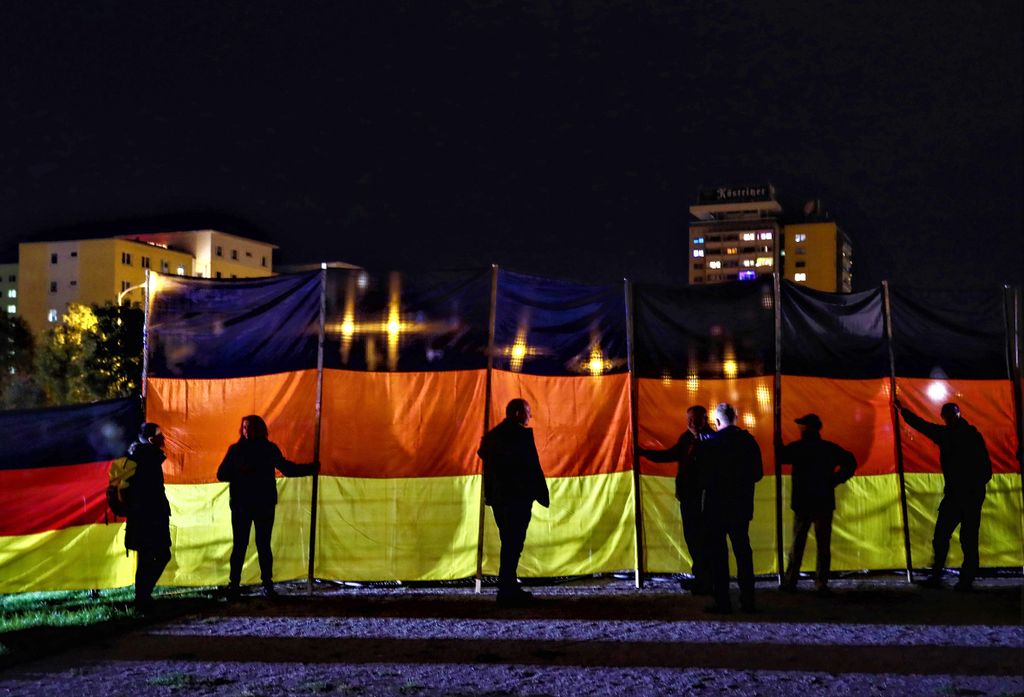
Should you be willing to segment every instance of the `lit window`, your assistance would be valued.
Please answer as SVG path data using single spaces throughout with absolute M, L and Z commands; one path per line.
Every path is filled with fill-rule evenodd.
M 17 290 L 15 289 L 9 289 L 7 294 L 8 298 L 16 298 L 17 296 Z
M 57 292 L 58 286 L 57 282 L 53 281 L 51 282 L 50 283 L 50 292 L 53 293 Z
M 798 233 L 794 235 L 794 242 L 798 242 L 797 243 L 806 241 L 807 235 L 803 233 Z
M 769 257 L 758 257 L 755 262 L 755 266 L 760 267 L 769 267 L 773 266 L 773 259 Z
M 725 255 L 726 254 L 737 254 L 738 252 L 738 248 L 736 247 L 729 247 L 724 250 Z
M 181 276 L 185 275 L 185 267 L 182 265 L 178 265 L 177 270 L 177 275 Z
M 705 240 L 703 236 L 692 239 L 693 240 L 693 244 L 698 245 L 704 244 Z
M 9 305 L 8 304 L 7 309 L 8 314 L 15 314 L 17 310 L 16 305 Z
M 746 267 L 751 267 L 755 265 L 755 261 L 750 259 L 744 259 L 743 262 L 743 266 Z
M 701 258 L 705 256 L 704 250 L 702 249 L 697 249 L 693 250 L 693 257 L 697 258 Z
M 745 241 L 752 241 L 756 239 L 756 234 L 752 232 L 747 232 L 749 233 L 743 233 L 742 236 L 742 240 Z
M 799 272 L 794 274 L 794 281 L 799 282 L 806 282 L 807 278 L 807 274 L 804 272 Z
M 769 240 L 773 239 L 773 233 L 770 231 L 763 231 L 758 234 L 758 239 L 763 240 Z
M 56 322 L 58 318 L 58 313 L 56 309 L 50 309 L 48 312 L 48 322 Z
M 713 269 L 721 269 L 722 267 L 722 262 L 720 261 L 710 261 L 708 264 L 708 268 Z
M 738 276 L 738 280 L 743 281 L 750 280 L 754 280 L 756 277 L 756 272 L 752 270 L 745 270 L 739 272 Z

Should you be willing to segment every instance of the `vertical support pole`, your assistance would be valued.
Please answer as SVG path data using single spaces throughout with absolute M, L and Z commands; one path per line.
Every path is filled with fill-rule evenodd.
M 326 263 L 322 263 L 320 277 L 320 297 L 317 360 L 317 377 L 316 386 L 313 454 L 314 462 L 320 463 L 323 379 L 326 312 L 327 267 Z M 316 540 L 316 529 L 318 505 L 318 491 L 319 469 L 312 476 L 311 495 L 311 510 L 308 561 L 307 588 L 307 594 L 313 594 Z
M 624 280 L 624 296 L 626 315 L 627 347 L 627 358 L 630 410 L 630 419 L 632 438 L 632 478 L 634 498 L 635 569 L 635 588 L 643 589 L 645 563 L 641 487 L 638 446 L 638 412 L 637 379 L 635 363 L 635 305 L 632 284 L 628 278 Z
M 897 384 L 896 379 L 892 317 L 889 286 L 887 280 L 882 280 L 883 298 L 883 316 L 886 335 L 890 372 L 889 378 L 890 406 L 891 422 L 893 426 L 895 455 L 899 482 L 901 513 L 905 552 L 907 582 L 911 583 L 913 579 L 912 572 L 913 568 L 906 489 L 899 414 L 895 404 Z
M 774 338 L 773 424 L 773 445 L 775 480 L 775 514 L 777 579 L 780 586 L 783 582 L 784 566 L 783 501 L 782 472 L 781 453 L 779 445 L 781 444 L 782 380 L 781 364 L 782 348 L 781 280 L 781 273 L 776 265 L 776 270 L 773 274 Z
M 144 309 L 143 344 L 142 369 L 140 390 L 141 394 L 143 422 L 145 421 L 146 415 L 147 381 L 148 373 L 150 302 L 151 298 L 150 289 L 151 270 L 147 268 L 145 271 L 144 294 Z
M 1006 310 L 1007 344 L 1007 358 L 1008 374 L 1011 381 L 1015 410 L 1015 425 L 1017 440 L 1017 449 L 1015 453 L 1022 482 L 1021 491 L 1022 499 L 1024 499 L 1024 394 L 1022 394 L 1022 357 L 1021 353 L 1022 339 L 1022 300 L 1020 288 L 1004 286 L 1004 294 Z M 1024 530 L 1024 518 L 1020 522 Z
M 489 312 L 486 373 L 485 384 L 485 400 L 483 418 L 483 433 L 486 434 L 490 429 L 490 406 L 492 394 L 492 380 L 496 317 L 496 310 L 499 266 L 492 263 L 491 286 Z M 478 533 L 475 584 L 475 593 L 482 593 L 482 570 L 485 523 L 485 502 L 483 481 L 481 479 L 478 514 Z

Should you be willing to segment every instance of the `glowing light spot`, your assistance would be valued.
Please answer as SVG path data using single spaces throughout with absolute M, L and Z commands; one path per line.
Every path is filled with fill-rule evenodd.
M 748 429 L 753 429 L 756 425 L 757 421 L 753 414 L 749 413 L 743 413 L 742 419 L 744 426 Z
M 699 390 L 700 382 L 699 376 L 696 372 L 692 372 L 688 374 L 687 381 L 687 391 L 690 393 L 695 393 Z
M 346 338 L 350 338 L 354 335 L 355 331 L 355 325 L 352 319 L 346 318 L 342 324 L 341 329 L 342 335 Z
M 524 343 L 516 343 L 513 347 L 511 353 L 513 360 L 521 362 L 525 358 L 527 351 L 526 347 Z
M 761 384 L 756 387 L 755 393 L 759 409 L 762 413 L 770 410 L 772 406 L 771 391 L 766 385 Z
M 400 322 L 396 319 L 392 319 L 388 321 L 386 327 L 386 331 L 392 338 L 397 336 L 400 332 L 401 328 Z
M 723 362 L 723 372 L 726 378 L 731 379 L 735 378 L 738 373 L 738 365 L 735 359 L 729 358 Z
M 926 390 L 926 393 L 929 399 L 936 403 L 946 401 L 949 394 L 949 390 L 945 383 L 936 381 L 929 384 Z
M 672 381 L 671 373 L 668 369 L 664 369 L 661 374 L 661 380 L 662 384 L 666 385 L 670 385 Z

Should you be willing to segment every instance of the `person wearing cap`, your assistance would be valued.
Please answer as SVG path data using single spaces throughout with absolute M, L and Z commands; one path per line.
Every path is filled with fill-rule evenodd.
M 692 579 L 680 580 L 681 587 L 697 595 L 710 595 L 711 585 L 704 558 L 701 507 L 702 491 L 696 469 L 696 449 L 699 442 L 709 440 L 714 434 L 708 423 L 707 408 L 696 404 L 686 410 L 687 428 L 672 447 L 667 449 L 653 449 L 639 448 L 638 453 L 652 462 L 662 463 L 677 462 L 678 466 L 675 482 L 675 495 L 680 507 L 683 537 L 692 562 Z
M 165 440 L 159 425 L 151 422 L 142 423 L 137 441 L 131 444 L 127 456 L 137 464 L 130 486 L 124 492 L 128 512 L 126 517 L 125 548 L 137 552 L 137 565 L 135 577 L 135 607 L 137 612 L 144 614 L 152 608 L 152 591 L 171 558 L 171 541 L 169 528 L 170 508 L 165 492 L 162 465 L 166 457 L 163 451 Z
M 959 580 L 953 589 L 962 592 L 970 591 L 979 565 L 979 531 L 986 486 L 992 475 L 992 465 L 984 439 L 977 429 L 963 418 L 958 405 L 952 402 L 944 404 L 940 411 L 943 425 L 929 422 L 914 413 L 897 399 L 893 400 L 907 424 L 938 445 L 940 467 L 944 477 L 943 497 L 940 503 L 932 542 L 934 555 L 931 573 L 920 585 L 927 587 L 940 587 L 952 534 L 959 525 L 963 560 Z
M 716 409 L 714 415 L 717 431 L 710 440 L 699 443 L 696 456 L 703 489 L 702 514 L 704 526 L 705 553 L 712 582 L 713 604 L 705 608 L 708 613 L 731 614 L 732 608 L 729 593 L 729 567 L 727 537 L 731 545 L 736 562 L 741 608 L 745 612 L 755 612 L 753 559 L 749 536 L 749 524 L 753 517 L 755 484 L 763 478 L 761 449 L 751 434 L 735 425 L 736 411 L 730 404 L 722 403 Z
M 778 451 L 781 464 L 792 464 L 792 485 L 791 506 L 794 516 L 794 537 L 781 587 L 785 591 L 792 591 L 796 589 L 807 536 L 813 524 L 817 550 L 815 586 L 819 594 L 827 595 L 830 572 L 830 542 L 835 503 L 835 487 L 853 477 L 857 464 L 853 454 L 834 443 L 821 438 L 822 420 L 815 414 L 811 413 L 796 419 L 801 435 L 799 440 L 789 444 L 779 443 Z

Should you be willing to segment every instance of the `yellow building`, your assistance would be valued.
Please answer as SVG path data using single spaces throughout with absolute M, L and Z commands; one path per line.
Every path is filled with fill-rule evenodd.
M 124 239 L 107 238 L 101 239 L 24 243 L 19 245 L 18 311 L 35 333 L 43 332 L 56 324 L 70 303 L 91 304 L 117 303 L 121 293 L 123 302 L 143 303 L 144 294 L 141 288 L 129 290 L 144 283 L 146 269 L 168 274 L 193 275 L 193 258 L 189 253 Z
M 847 235 L 833 220 L 822 221 L 788 224 L 784 226 L 784 277 L 789 280 L 821 291 L 852 293 L 852 246 Z
M 125 235 L 120 239 L 128 239 L 187 252 L 194 258 L 194 275 L 205 278 L 242 278 L 261 277 L 273 275 L 273 252 L 278 246 L 223 232 L 209 229 L 203 230 Z
M 6 263 L 0 265 L 0 300 L 2 303 L 0 310 L 9 315 L 14 315 L 18 313 L 18 263 Z

